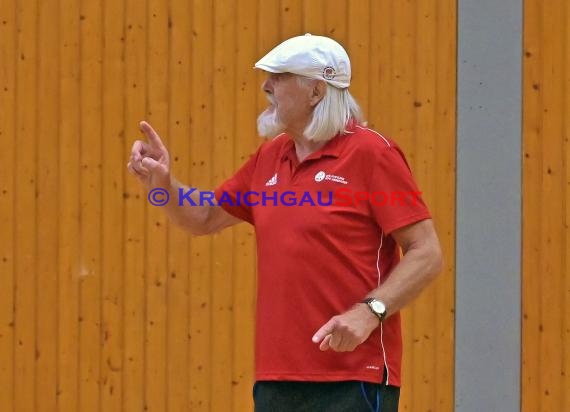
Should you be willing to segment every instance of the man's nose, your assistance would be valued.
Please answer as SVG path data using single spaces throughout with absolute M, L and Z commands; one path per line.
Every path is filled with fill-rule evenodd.
M 272 94 L 272 86 L 271 77 L 269 77 L 265 79 L 262 85 L 262 89 L 265 93 L 270 94 Z

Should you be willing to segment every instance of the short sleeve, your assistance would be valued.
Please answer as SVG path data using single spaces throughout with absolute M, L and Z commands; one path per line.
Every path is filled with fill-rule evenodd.
M 245 202 L 242 201 L 241 196 L 251 190 L 251 184 L 259 156 L 260 148 L 256 153 L 252 155 L 248 161 L 231 177 L 225 181 L 214 190 L 214 195 L 218 205 L 230 214 L 253 225 L 253 218 L 252 207 Z
M 373 161 L 373 168 L 370 179 L 369 188 L 369 203 L 375 219 L 386 235 L 395 230 L 431 217 L 429 211 L 422 198 L 421 192 L 415 182 L 410 169 L 402 152 L 397 146 L 393 145 L 382 150 Z

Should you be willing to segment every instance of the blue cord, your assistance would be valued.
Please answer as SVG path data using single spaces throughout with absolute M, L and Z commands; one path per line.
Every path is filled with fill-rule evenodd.
M 365 385 L 364 382 L 361 382 L 361 390 L 363 397 L 365 400 L 371 411 L 372 412 L 380 412 L 381 410 L 381 403 L 380 390 L 377 386 L 376 393 L 376 408 L 374 408 L 368 399 L 365 389 Z

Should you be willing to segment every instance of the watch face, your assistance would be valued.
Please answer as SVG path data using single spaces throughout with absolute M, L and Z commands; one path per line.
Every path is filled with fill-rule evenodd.
M 374 311 L 379 314 L 383 314 L 384 313 L 386 309 L 384 304 L 381 302 L 376 300 L 376 301 L 371 302 L 371 306 Z

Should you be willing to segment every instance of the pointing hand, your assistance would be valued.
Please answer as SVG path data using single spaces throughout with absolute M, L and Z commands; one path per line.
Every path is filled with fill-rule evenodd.
M 129 171 L 139 179 L 148 189 L 157 187 L 168 188 L 170 185 L 170 167 L 169 154 L 156 131 L 147 122 L 143 121 L 140 124 L 141 131 L 146 135 L 148 142 L 137 140 L 133 145 L 130 158 L 127 167 Z

